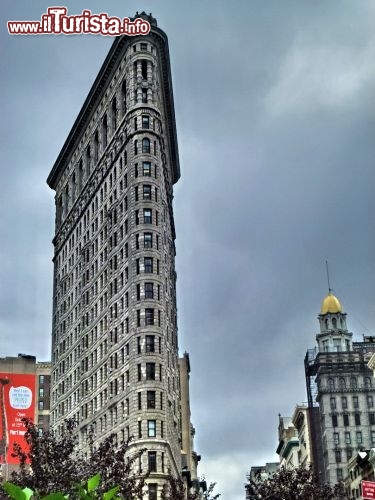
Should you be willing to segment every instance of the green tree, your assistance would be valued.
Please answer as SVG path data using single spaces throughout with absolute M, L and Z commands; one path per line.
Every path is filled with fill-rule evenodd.
M 185 489 L 183 481 L 179 478 L 177 479 L 172 476 L 169 476 L 168 483 L 164 485 L 161 497 L 162 500 L 185 500 Z M 187 500 L 216 500 L 222 495 L 214 492 L 215 487 L 216 483 L 211 483 L 207 489 L 203 494 L 196 492 L 189 492 L 187 496 Z
M 84 483 L 90 478 L 99 474 L 101 481 L 97 489 L 98 496 L 117 486 L 124 498 L 138 498 L 141 494 L 147 475 L 134 475 L 132 466 L 137 463 L 144 450 L 129 454 L 129 440 L 116 447 L 115 442 L 115 435 L 113 434 L 106 438 L 98 445 L 94 446 L 92 436 L 89 436 L 89 443 L 90 453 L 86 457 L 78 449 L 74 421 L 68 420 L 60 437 L 56 436 L 51 431 L 39 436 L 37 427 L 29 419 L 24 419 L 24 424 L 26 428 L 25 437 L 29 451 L 25 453 L 19 445 L 15 447 L 13 455 L 19 459 L 20 465 L 20 471 L 12 473 L 11 482 L 21 487 L 33 490 L 36 497 L 41 497 L 57 492 L 68 494 L 70 498 L 77 498 L 76 483 Z M 0 499 L 8 498 L 3 489 L 0 493 Z
M 311 468 L 300 467 L 293 469 L 282 468 L 264 480 L 254 481 L 249 480 L 245 487 L 248 499 L 253 500 L 331 500 L 335 499 L 340 500 L 348 500 L 344 493 L 342 485 L 336 485 L 334 488 L 327 484 L 321 485 L 318 481 Z

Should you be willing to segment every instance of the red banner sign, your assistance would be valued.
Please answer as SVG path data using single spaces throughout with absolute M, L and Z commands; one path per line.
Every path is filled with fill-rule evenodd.
M 25 432 L 25 428 L 22 422 L 22 418 L 29 418 L 34 421 L 35 405 L 35 375 L 26 374 L 0 373 L 0 464 L 17 464 L 18 460 L 12 456 L 14 443 L 18 443 L 24 450 L 25 446 L 24 436 Z
M 375 499 L 375 482 L 366 481 L 362 481 L 362 495 L 363 499 L 370 500 Z

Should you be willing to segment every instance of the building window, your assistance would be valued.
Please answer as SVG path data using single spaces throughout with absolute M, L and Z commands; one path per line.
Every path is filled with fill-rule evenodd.
M 331 397 L 330 400 L 330 405 L 331 409 L 336 409 L 336 399 L 335 397 Z
M 350 432 L 345 432 L 345 443 L 347 444 L 351 444 L 351 436 Z
M 343 470 L 339 468 L 338 468 L 336 472 L 337 474 L 337 481 L 342 481 L 343 479 Z
M 39 378 L 39 385 L 44 385 L 45 377 L 44 375 L 40 375 Z
M 148 437 L 156 437 L 156 421 L 154 420 L 148 420 Z
M 107 147 L 108 139 L 108 131 L 107 116 L 105 115 L 103 119 L 102 132 L 103 149 L 105 149 Z
M 340 442 L 339 436 L 340 437 L 338 432 L 334 432 L 333 435 L 333 440 L 335 445 L 338 445 Z
M 375 425 L 375 413 L 369 413 L 369 425 Z
M 346 383 L 344 378 L 340 378 L 339 381 L 339 388 L 342 389 L 346 389 Z
M 352 457 L 352 451 L 351 449 L 347 449 L 346 452 L 347 457 L 347 461 L 349 461 Z
M 148 484 L 148 499 L 151 500 L 157 500 L 157 484 Z
M 148 138 L 144 138 L 142 141 L 142 153 L 150 153 L 150 140 Z
M 150 119 L 149 120 L 149 115 L 142 115 L 142 128 L 147 129 L 149 129 Z
M 353 406 L 356 410 L 357 408 L 358 410 L 359 406 L 358 396 L 353 396 Z
M 373 396 L 369 395 L 367 397 L 367 404 L 369 408 L 373 408 L 374 405 L 373 400 Z
M 343 417 L 343 422 L 344 426 L 349 426 L 349 416 L 348 414 L 344 414 Z
M 333 390 L 335 389 L 335 385 L 334 380 L 333 378 L 329 378 L 328 381 L 328 386 L 329 390 Z
M 340 463 L 341 461 L 341 450 L 335 450 L 335 458 L 337 463 Z
M 154 309 L 152 308 L 146 308 L 145 311 L 145 325 L 154 325 Z
M 145 283 L 145 299 L 153 299 L 154 297 L 154 287 L 153 283 Z
M 112 133 L 113 135 L 117 127 L 117 104 L 116 97 L 114 97 L 112 101 L 112 105 L 111 109 L 112 113 Z
M 151 335 L 146 335 L 146 352 L 155 352 L 155 336 Z
M 151 185 L 143 185 L 143 199 L 146 200 L 151 200 Z
M 44 402 L 43 401 L 39 401 L 39 410 L 44 410 Z
M 147 409 L 155 409 L 156 407 L 156 392 L 154 391 L 147 391 Z
M 362 444 L 362 432 L 360 431 L 356 431 L 356 440 L 357 444 Z
M 44 397 L 44 388 L 40 387 L 39 390 L 39 397 L 42 398 Z
M 360 419 L 360 414 L 357 413 L 354 415 L 355 419 L 355 425 L 359 426 L 360 424 L 361 426 Z
M 94 135 L 94 162 L 97 163 L 99 155 L 99 135 L 98 130 L 97 130 Z
M 148 468 L 149 472 L 155 472 L 157 471 L 156 456 L 156 452 L 154 451 L 149 451 L 148 454 Z
M 142 379 L 142 375 L 141 364 L 139 364 L 138 363 L 137 368 L 138 381 L 141 381 Z
M 147 93 L 147 89 L 146 88 L 142 88 L 142 103 L 147 103 L 148 101 Z
M 341 398 L 342 408 L 343 409 L 347 409 L 347 396 L 346 398 L 345 396 Z
M 371 388 L 371 379 L 369 377 L 365 377 L 364 381 L 365 385 L 365 388 Z
M 138 410 L 142 410 L 142 393 L 140 392 L 138 392 Z
M 375 431 L 371 431 L 371 441 L 373 445 L 375 442 Z
M 138 421 L 138 438 L 142 438 L 142 421 Z
M 151 224 L 152 222 L 152 210 L 150 209 L 143 209 L 144 223 L 145 224 Z
M 146 257 L 145 259 L 144 257 L 144 272 L 147 273 L 153 273 L 153 258 Z
M 146 380 L 155 380 L 155 363 L 146 363 Z
M 357 379 L 355 377 L 351 377 L 350 382 L 350 386 L 352 389 L 356 389 L 357 387 Z
M 121 92 L 122 110 L 122 114 L 124 115 L 126 111 L 126 80 L 124 79 L 121 86 Z
M 333 427 L 337 427 L 338 424 L 337 419 L 337 415 L 332 415 L 332 425 Z
M 152 233 L 144 233 L 144 248 L 152 248 L 153 246 L 153 242 Z
M 151 163 L 149 162 L 143 162 L 143 176 L 146 176 L 151 177 Z
M 136 139 L 134 142 L 134 155 L 138 155 L 138 142 Z
M 139 310 L 137 310 L 137 327 L 140 327 L 141 325 L 141 311 Z

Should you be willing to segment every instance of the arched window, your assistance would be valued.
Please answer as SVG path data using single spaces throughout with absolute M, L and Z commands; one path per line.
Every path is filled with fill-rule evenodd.
M 332 318 L 332 320 L 333 328 L 335 328 L 336 330 L 337 326 L 337 322 L 336 318 Z
M 369 377 L 365 377 L 364 381 L 365 385 L 365 388 L 371 388 L 372 385 L 371 380 Z
M 150 153 L 150 140 L 148 138 L 144 138 L 142 141 L 142 152 L 145 153 Z
M 327 331 L 329 329 L 328 320 L 329 319 L 325 319 L 325 327 Z
M 350 382 L 350 386 L 352 389 L 356 389 L 357 387 L 357 381 L 356 377 L 351 377 Z
M 335 389 L 335 385 L 334 380 L 333 378 L 329 378 L 328 381 L 328 386 L 330 390 L 334 390 Z
M 344 389 L 346 388 L 346 384 L 345 379 L 341 377 L 339 380 L 339 387 L 340 389 Z

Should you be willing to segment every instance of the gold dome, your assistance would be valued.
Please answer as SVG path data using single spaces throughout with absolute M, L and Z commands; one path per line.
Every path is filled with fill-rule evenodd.
M 321 314 L 334 313 L 341 313 L 342 311 L 342 307 L 340 302 L 337 297 L 330 292 L 329 293 L 324 299 L 321 306 Z

